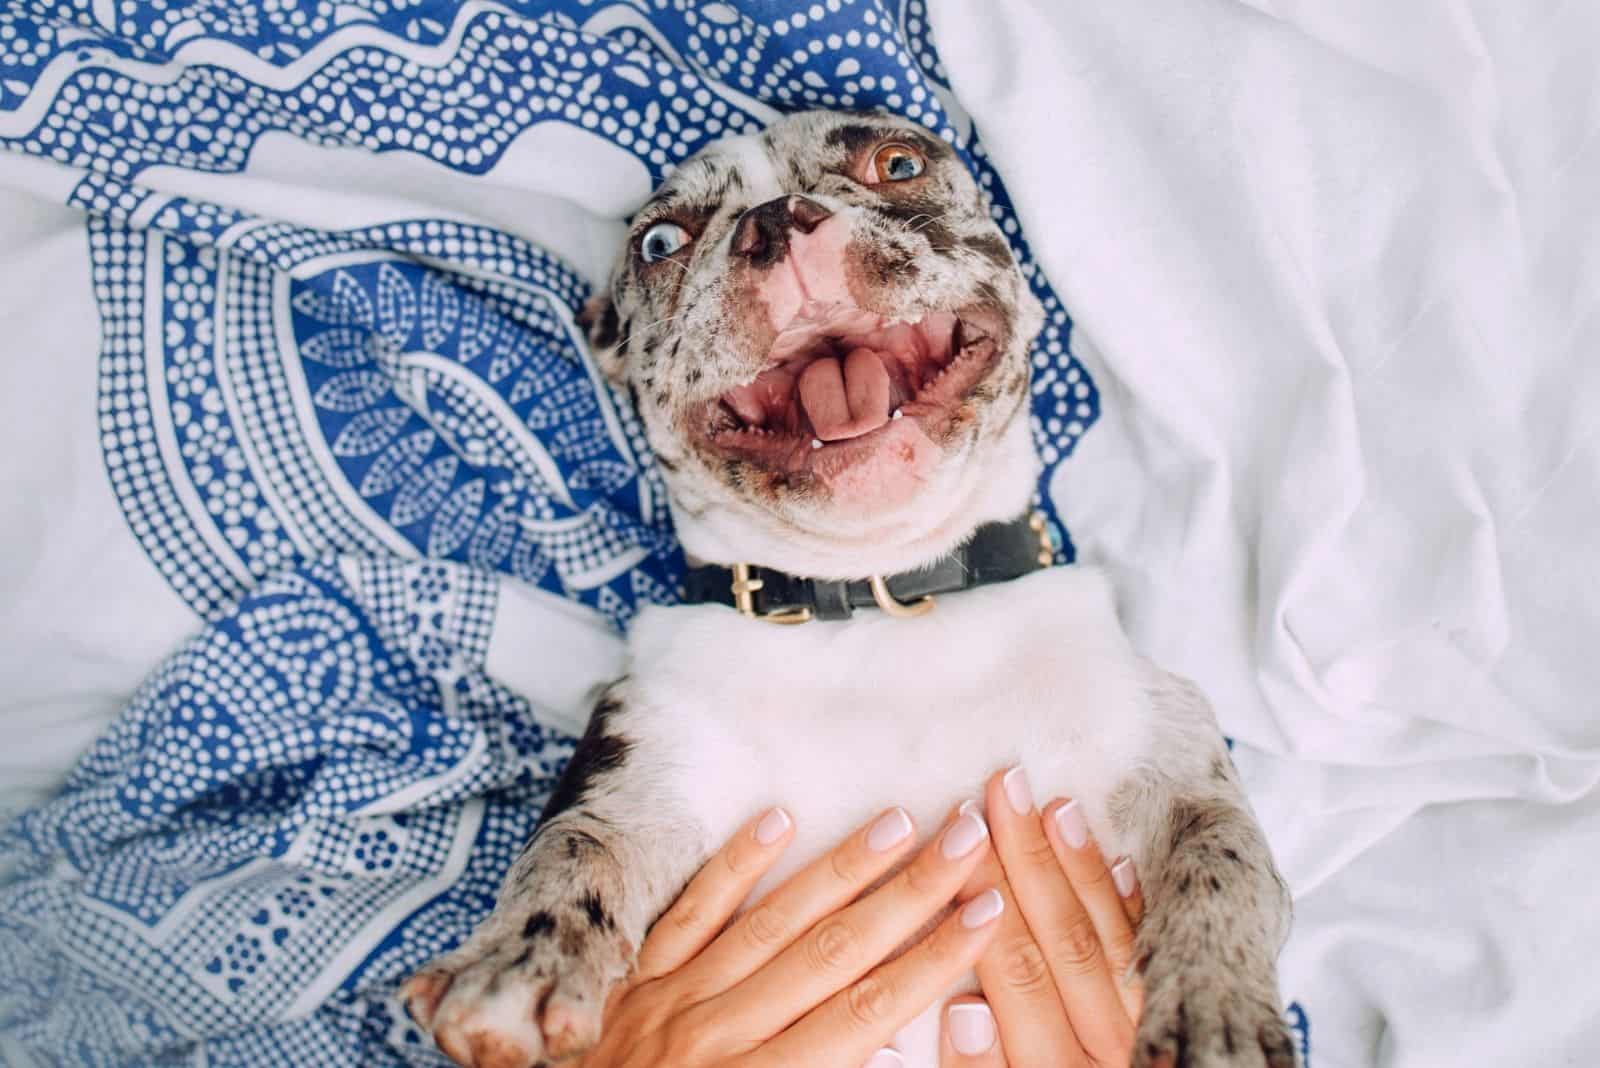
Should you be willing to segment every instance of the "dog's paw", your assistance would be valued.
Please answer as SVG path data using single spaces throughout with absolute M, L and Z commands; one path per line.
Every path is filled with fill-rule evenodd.
M 1190 968 L 1173 972 L 1158 971 L 1146 976 L 1145 999 L 1136 1039 L 1132 1068 L 1296 1068 L 1295 1049 L 1288 1027 L 1277 1007 L 1271 983 L 1249 983 L 1223 969 Z
M 632 950 L 610 924 L 581 909 L 559 915 L 538 909 L 518 923 L 494 920 L 476 933 L 462 947 L 429 964 L 401 987 L 398 996 L 417 1025 L 431 1032 L 439 1049 L 464 1068 L 528 1068 L 573 1056 L 591 1047 L 600 1035 L 602 1012 L 612 986 L 627 975 L 633 964 Z

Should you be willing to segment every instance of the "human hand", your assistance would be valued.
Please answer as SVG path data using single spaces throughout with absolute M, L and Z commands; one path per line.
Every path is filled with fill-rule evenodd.
M 579 1068 L 637 1068 L 671 1063 L 676 1068 L 707 1068 L 736 1061 L 743 1068 L 796 1064 L 858 1068 L 878 1053 L 898 1029 L 932 1003 L 977 961 L 997 931 L 1004 900 L 995 889 L 978 890 L 911 949 L 889 963 L 880 962 L 947 906 L 990 854 L 987 828 L 976 812 L 958 813 L 899 873 L 868 895 L 858 896 L 913 850 L 913 823 L 902 809 L 890 809 L 779 887 L 729 925 L 728 921 L 793 838 L 792 822 L 778 809 L 745 826 L 710 860 L 653 928 L 640 949 L 636 977 L 609 1002 L 602 1037 L 596 1048 L 566 1064 Z
M 948 1005 L 943 1019 L 942 1068 L 1033 1068 L 1037 1066 L 1127 1066 L 1143 999 L 1139 983 L 1122 979 L 1131 974 L 1135 932 L 1144 904 L 1130 859 L 1108 867 L 1075 805 L 1056 799 L 1041 812 L 1035 807 L 1024 772 L 1016 769 L 990 779 L 985 801 L 996 848 L 976 866 L 970 886 L 997 886 L 1006 904 L 995 938 L 976 966 L 984 998 L 957 998 Z

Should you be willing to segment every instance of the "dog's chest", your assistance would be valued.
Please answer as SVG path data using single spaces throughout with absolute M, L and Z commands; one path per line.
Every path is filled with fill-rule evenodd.
M 1105 816 L 1106 797 L 1149 750 L 1150 726 L 1135 659 L 1117 621 L 1107 585 L 1093 570 L 1063 568 L 945 598 L 930 615 L 905 621 L 867 612 L 846 623 L 786 627 L 755 621 L 716 606 L 652 610 L 641 616 L 632 635 L 629 699 L 630 774 L 650 776 L 667 797 L 694 816 L 712 846 L 766 805 L 782 804 L 796 816 L 797 840 L 785 858 L 785 873 L 819 853 L 884 807 L 903 805 L 925 835 L 934 831 L 952 805 L 977 796 L 990 773 L 1020 762 L 1027 768 L 1041 802 L 1055 795 L 1079 798 L 1104 849 L 1114 853 L 1124 848 Z

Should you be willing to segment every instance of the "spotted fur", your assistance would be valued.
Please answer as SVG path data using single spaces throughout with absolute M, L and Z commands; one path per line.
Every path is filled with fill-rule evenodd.
M 800 573 L 851 577 L 865 570 L 891 572 L 909 569 L 946 553 L 976 522 L 1007 518 L 1025 504 L 1038 474 L 1025 413 L 1028 350 L 1044 316 L 969 172 L 950 146 L 925 128 L 889 115 L 811 112 L 792 115 L 759 134 L 721 141 L 678 169 L 635 216 L 606 291 L 590 309 L 591 340 L 607 373 L 633 387 L 652 447 L 667 474 L 680 540 L 692 557 L 753 560 Z M 776 337 L 753 292 L 773 258 L 745 270 L 730 251 L 737 226 L 746 213 L 792 193 L 852 218 L 851 291 L 862 308 L 912 321 L 926 312 L 987 303 L 1007 327 L 1000 358 L 984 391 L 1009 398 L 1009 404 L 970 404 L 948 432 L 939 488 L 904 510 L 866 517 L 838 515 L 820 486 L 801 478 L 779 477 L 711 450 L 696 422 L 706 402 L 751 379 Z M 926 155 L 928 170 L 915 182 L 868 185 L 858 180 L 865 158 L 886 142 L 910 143 Z M 643 234 L 665 219 L 692 231 L 694 242 L 668 260 L 646 265 L 638 250 Z
M 533 839 L 507 875 L 496 907 L 464 944 L 413 979 L 403 993 L 413 1014 L 461 1065 L 519 1068 L 568 1055 L 595 1040 L 607 992 L 628 973 L 645 933 L 718 844 L 763 806 L 782 802 L 796 814 L 796 839 L 767 885 L 825 849 L 882 805 L 902 804 L 925 831 L 991 771 L 1022 761 L 1039 790 L 1078 799 L 1103 850 L 1135 858 L 1148 904 L 1136 958 L 1147 992 L 1134 1065 L 1290 1067 L 1294 1055 L 1280 1013 L 1274 962 L 1288 927 L 1288 896 L 1241 789 L 1209 706 L 1193 686 L 1137 659 L 1122 634 L 1108 587 L 1093 571 L 1062 568 L 951 598 L 924 624 L 865 614 L 844 623 L 775 628 L 712 605 L 646 611 L 630 636 L 630 676 L 605 692 Z M 943 143 L 921 128 L 888 117 L 809 113 L 782 120 L 762 135 L 724 142 L 682 166 L 638 215 L 608 292 L 584 311 L 599 358 L 634 396 L 664 469 L 685 547 L 713 563 L 755 562 L 807 574 L 851 576 L 906 569 L 946 550 L 982 523 L 1023 510 L 1036 475 L 1026 427 L 1027 349 L 1041 314 L 969 175 Z M 771 325 L 748 311 L 759 273 L 783 263 L 783 218 L 746 214 L 790 194 L 853 213 L 848 270 L 856 303 L 893 315 L 991 301 L 1006 326 L 997 361 L 949 420 L 941 468 L 909 508 L 859 521 L 840 519 L 822 486 L 709 451 L 691 421 L 706 399 L 750 379 L 771 345 Z M 917 144 L 931 163 L 923 181 L 888 190 L 856 182 L 861 157 L 889 139 Z M 638 237 L 662 218 L 693 229 L 696 240 L 674 257 L 648 266 L 638 258 Z M 926 1013 L 897 1038 L 908 1068 L 935 1068 L 938 1014 Z M 727 254 L 742 221 L 764 245 L 738 264 Z

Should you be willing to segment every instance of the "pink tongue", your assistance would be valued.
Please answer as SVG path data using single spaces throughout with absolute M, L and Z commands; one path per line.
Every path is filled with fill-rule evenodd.
M 856 348 L 841 361 L 836 358 L 819 359 L 807 366 L 799 378 L 798 386 L 801 403 L 818 437 L 826 442 L 864 435 L 889 421 L 890 380 L 881 355 L 872 349 Z

